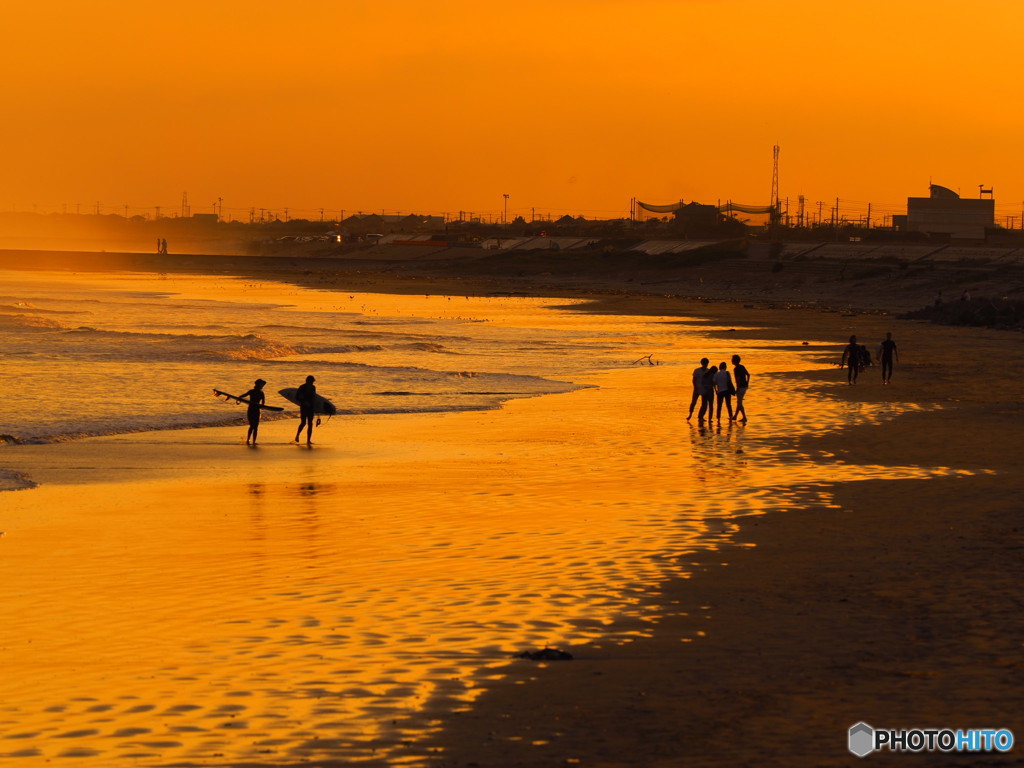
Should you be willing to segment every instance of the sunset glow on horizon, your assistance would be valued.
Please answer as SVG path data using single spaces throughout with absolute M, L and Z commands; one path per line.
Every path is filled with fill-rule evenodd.
M 6 166 L 0 181 L 0 210 L 174 212 L 187 192 L 192 212 L 210 212 L 219 201 L 225 218 L 247 218 L 251 208 L 290 209 L 294 218 L 356 212 L 497 213 L 508 197 L 509 216 L 567 212 L 600 219 L 628 215 L 631 197 L 655 204 L 688 200 L 766 205 L 771 195 L 772 146 L 780 145 L 780 194 L 794 209 L 799 195 L 813 205 L 873 205 L 877 215 L 901 211 L 908 196 L 926 196 L 931 182 L 977 198 L 980 185 L 994 190 L 998 223 L 1024 210 L 1024 160 L 1016 150 L 1024 119 L 1016 60 L 1024 7 L 1018 0 L 995 0 L 982 6 L 939 0 L 762 3 L 758 0 L 565 0 L 497 5 L 458 0 L 429 3 L 410 0 L 198 3 L 194 0 L 152 6 L 115 0 L 19 2 L 5 12 L 11 34 L 0 54 L 6 87 L 0 135 Z

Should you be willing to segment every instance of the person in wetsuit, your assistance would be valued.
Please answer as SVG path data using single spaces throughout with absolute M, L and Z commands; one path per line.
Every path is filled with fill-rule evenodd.
M 892 338 L 892 333 L 887 331 L 885 339 L 879 344 L 879 357 L 881 361 L 883 384 L 890 384 L 892 376 L 894 360 L 898 360 L 898 354 L 896 342 Z
M 265 403 L 265 395 L 263 391 L 266 381 L 258 378 L 254 383 L 254 387 L 239 397 L 248 400 L 247 417 L 249 425 L 246 440 L 246 444 L 256 445 L 261 415 L 261 410 L 260 406 Z
M 314 384 L 315 378 L 309 374 L 304 384 L 299 387 L 296 394 L 296 399 L 300 408 L 300 423 L 295 438 L 293 442 L 298 443 L 304 426 L 307 431 L 307 446 L 312 444 L 311 437 L 315 419 L 315 404 L 316 388 Z
M 861 361 L 860 348 L 857 342 L 857 336 L 851 336 L 848 344 L 844 349 L 839 367 L 848 367 L 848 384 L 855 384 L 861 367 Z

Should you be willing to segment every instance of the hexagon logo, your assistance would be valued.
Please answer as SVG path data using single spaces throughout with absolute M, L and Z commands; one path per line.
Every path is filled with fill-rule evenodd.
M 859 757 L 864 757 L 874 751 L 874 729 L 869 725 L 863 722 L 859 722 L 850 728 L 848 734 L 848 748 L 850 752 Z

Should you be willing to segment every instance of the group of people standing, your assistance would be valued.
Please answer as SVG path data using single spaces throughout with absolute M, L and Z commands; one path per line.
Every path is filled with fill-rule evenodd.
M 700 406 L 697 418 L 699 422 L 705 419 L 710 423 L 717 413 L 717 422 L 721 421 L 723 407 L 728 414 L 729 421 L 747 422 L 744 400 L 751 378 L 749 371 L 741 362 L 741 357 L 736 353 L 732 357 L 733 370 L 731 375 L 726 362 L 721 362 L 717 367 L 709 365 L 709 358 L 701 358 L 699 367 L 694 370 L 692 376 L 693 390 L 687 420 L 690 420 L 699 400 Z M 735 413 L 732 405 L 735 396 Z

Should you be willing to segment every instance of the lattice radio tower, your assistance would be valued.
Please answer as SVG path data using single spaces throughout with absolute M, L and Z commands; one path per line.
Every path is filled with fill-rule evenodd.
M 773 166 L 770 204 L 772 209 L 771 215 L 771 221 L 773 225 L 779 222 L 781 213 L 781 209 L 779 195 L 779 157 L 780 149 L 779 145 L 773 145 Z

